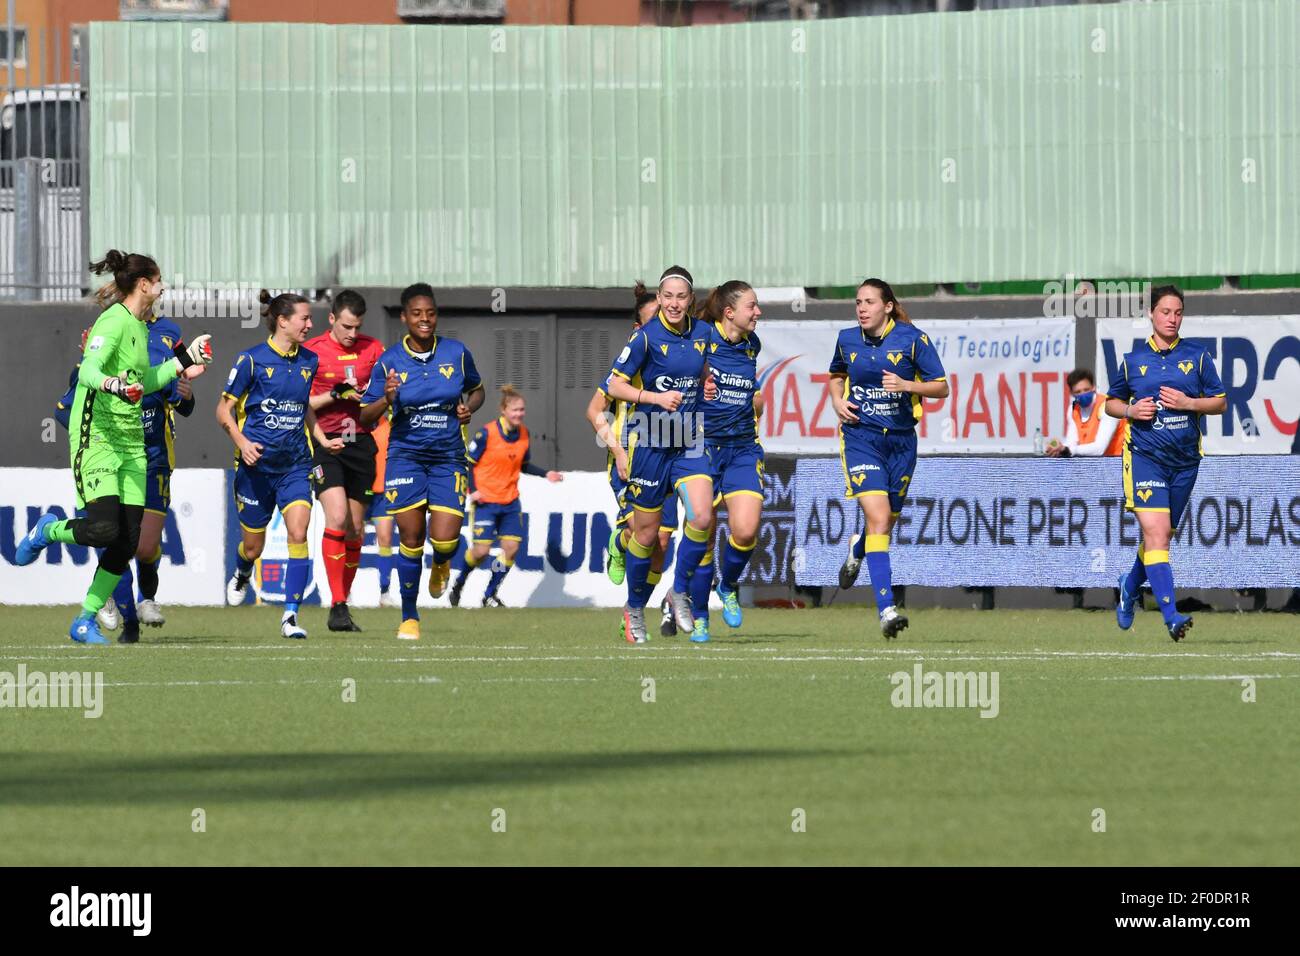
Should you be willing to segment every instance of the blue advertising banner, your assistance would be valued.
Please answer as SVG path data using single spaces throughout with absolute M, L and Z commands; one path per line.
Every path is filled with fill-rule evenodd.
M 1124 510 L 1120 459 L 922 457 L 917 462 L 912 490 L 892 535 L 891 556 L 894 583 L 930 586 L 1038 586 L 1109 587 L 1132 564 L 1139 537 L 1137 518 Z M 1203 459 L 1195 491 L 1169 551 L 1178 586 L 1215 588 L 1300 586 L 1300 456 L 1214 456 Z M 796 580 L 800 585 L 835 586 L 851 535 L 864 528 L 858 501 L 844 498 L 844 475 L 838 458 L 799 459 L 795 474 Z

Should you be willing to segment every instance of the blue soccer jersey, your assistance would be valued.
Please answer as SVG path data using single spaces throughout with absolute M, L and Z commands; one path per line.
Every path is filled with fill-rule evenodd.
M 922 414 L 920 397 L 911 393 L 886 391 L 882 385 L 884 372 L 892 372 L 903 379 L 927 382 L 944 380 L 945 372 L 936 350 L 926 334 L 915 326 L 889 319 L 880 338 L 871 338 L 858 326 L 841 330 L 829 368 L 831 375 L 846 375 L 845 395 L 858 409 L 858 424 L 880 432 L 913 431 Z
M 269 340 L 239 354 L 222 393 L 236 401 L 236 420 L 244 437 L 263 446 L 257 468 L 264 471 L 280 473 L 302 466 L 310 470 L 312 456 L 305 421 L 311 385 L 319 360 L 315 353 L 298 347 L 287 353 L 280 352 Z
M 691 316 L 684 319 L 681 331 L 674 329 L 661 314 L 635 331 L 613 365 L 611 373 L 632 382 L 639 376 L 645 391 L 661 393 L 676 390 L 682 394 L 682 403 L 674 413 L 645 402 L 634 404 L 632 411 L 636 416 L 630 423 L 636 446 L 668 449 L 688 447 L 697 443 L 698 432 L 696 416 L 702 403 L 702 378 L 707 359 L 709 327 Z
M 186 417 L 193 411 L 194 399 L 182 400 L 178 388 L 178 380 L 174 380 L 159 391 L 145 395 L 141 402 L 142 419 L 148 464 L 150 468 L 174 469 L 174 410 Z M 158 365 L 172 357 L 174 345 L 182 340 L 181 330 L 173 321 L 164 317 L 154 317 L 148 321 L 148 349 L 150 365 Z
M 411 349 L 409 336 L 404 336 L 401 342 L 386 350 L 374 368 L 362 404 L 370 404 L 383 397 L 386 379 L 390 371 L 396 371 L 401 379 L 391 411 L 391 428 L 388 447 L 389 460 L 465 462 L 467 431 L 459 422 L 456 411 L 464 395 L 482 387 L 481 379 L 469 350 L 460 341 L 435 335 L 433 347 L 428 353 L 416 353 Z
M 1109 397 L 1126 400 L 1130 405 L 1148 396 L 1156 400 L 1157 414 L 1151 421 L 1130 420 L 1127 447 L 1161 464 L 1176 468 L 1197 465 L 1202 455 L 1201 430 L 1203 415 L 1191 412 L 1167 410 L 1159 401 L 1159 388 L 1168 386 L 1194 398 L 1226 396 L 1226 392 L 1209 352 L 1202 346 L 1178 338 L 1168 350 L 1159 350 L 1152 337 L 1144 345 L 1124 356 L 1116 378 L 1111 381 L 1106 392 Z
M 727 339 L 720 324 L 710 325 L 707 357 L 710 371 L 718 390 L 716 400 L 702 402 L 705 438 L 710 444 L 727 445 L 751 444 L 758 441 L 756 418 L 753 404 L 757 378 L 756 361 L 762 347 L 757 334 L 749 333 L 733 343 Z

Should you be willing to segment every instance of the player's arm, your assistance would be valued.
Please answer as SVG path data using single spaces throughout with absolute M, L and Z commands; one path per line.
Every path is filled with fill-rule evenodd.
M 533 464 L 531 460 L 531 446 L 525 453 L 524 459 L 522 465 L 521 472 L 528 475 L 545 478 L 552 483 L 558 482 L 563 480 L 563 474 L 556 470 L 549 470 L 540 466 Z
M 948 397 L 949 389 L 944 370 L 937 352 L 926 336 L 922 335 L 912 346 L 912 359 L 917 371 L 915 379 L 904 379 L 889 371 L 884 372 L 882 376 L 882 387 L 889 392 L 900 392 L 913 394 L 922 398 L 941 399 Z
M 241 353 L 229 375 L 221 397 L 215 408 L 215 416 L 219 425 L 231 440 L 244 463 L 250 466 L 255 465 L 262 455 L 262 444 L 251 441 L 244 436 L 234 416 L 234 408 L 247 394 L 253 381 L 253 361 L 246 353 Z
M 159 391 L 166 387 L 180 375 L 192 380 L 202 374 L 212 359 L 211 336 L 205 333 L 200 335 L 188 346 L 182 341 L 178 341 L 173 347 L 173 358 L 147 369 L 142 378 L 142 386 L 145 394 L 151 394 Z
M 765 398 L 763 390 L 755 390 L 753 397 L 753 405 L 756 421 L 762 418 L 765 405 Z
M 1177 389 L 1162 387 L 1160 391 L 1160 401 L 1167 408 L 1199 414 L 1223 414 L 1227 409 L 1226 391 L 1208 352 L 1203 352 L 1198 362 L 1199 396 L 1195 397 L 1183 393 Z
M 457 416 L 462 425 L 468 424 L 474 412 L 481 407 L 485 399 L 485 391 L 479 374 L 470 353 L 466 349 L 462 354 L 462 376 L 464 384 L 464 397 L 457 407 Z
M 1149 421 L 1155 417 L 1157 409 L 1155 400 L 1149 396 L 1133 402 L 1134 394 L 1128 377 L 1126 360 L 1122 360 L 1116 378 L 1109 383 L 1106 392 L 1108 396 L 1105 406 L 1107 415 L 1114 418 L 1128 418 L 1141 421 Z
M 366 428 L 374 426 L 390 407 L 396 408 L 400 378 L 397 372 L 382 363 L 378 363 L 372 372 L 365 394 L 361 398 L 361 407 L 359 417 L 361 425 Z
M 330 454 L 338 454 L 343 450 L 345 443 L 342 437 L 329 438 L 320 426 L 313 409 L 309 407 L 305 412 L 304 421 L 313 439 L 319 446 L 325 448 Z
M 595 433 L 599 443 L 613 455 L 616 469 L 621 479 L 627 481 L 629 464 L 627 452 L 613 433 L 612 423 L 613 417 L 609 411 L 613 402 L 603 388 L 597 388 L 587 407 L 586 416 Z
M 139 402 L 144 393 L 141 383 L 128 383 L 119 376 L 110 376 L 104 369 L 104 364 L 119 348 L 124 332 L 123 319 L 117 315 L 115 310 L 100 317 L 90 331 L 78 375 L 78 383 L 93 391 L 102 391 L 132 403 Z
M 829 376 L 827 385 L 833 409 L 839 421 L 846 424 L 855 424 L 858 420 L 858 406 L 848 399 L 848 364 L 843 352 L 843 346 L 837 341 L 833 355 L 828 367 Z

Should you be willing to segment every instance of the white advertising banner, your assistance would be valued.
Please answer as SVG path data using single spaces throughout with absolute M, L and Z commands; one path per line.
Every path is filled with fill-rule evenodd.
M 71 545 L 51 545 L 27 568 L 14 565 L 15 546 L 44 511 L 52 511 L 63 517 L 73 516 L 75 507 L 74 486 L 70 469 L 0 468 L 0 604 L 80 604 L 98 562 L 93 549 Z M 225 541 L 226 473 L 219 469 L 185 469 L 176 471 L 171 480 L 172 506 L 163 528 L 158 600 L 164 605 L 199 605 L 223 603 Z
M 944 364 L 950 388 L 949 398 L 923 401 L 924 415 L 917 429 L 921 454 L 1033 453 L 1036 433 L 1048 437 L 1064 435 L 1068 403 L 1066 380 L 1075 363 L 1075 319 L 1067 318 L 940 320 L 922 324 Z M 829 365 L 840 329 L 853 326 L 851 321 L 760 321 L 758 331 L 763 346 L 758 369 L 766 404 L 759 433 L 766 451 L 789 454 L 825 454 L 838 450 L 836 420 L 829 399 Z
M 1227 392 L 1228 408 L 1223 416 L 1206 416 L 1204 446 L 1206 454 L 1284 454 L 1291 451 L 1300 418 L 1300 316 L 1186 316 L 1179 334 L 1184 339 L 1205 345 L 1213 359 Z M 1107 319 L 1097 321 L 1097 383 L 1104 392 L 1125 354 L 1142 346 L 1151 332 L 1148 319 Z

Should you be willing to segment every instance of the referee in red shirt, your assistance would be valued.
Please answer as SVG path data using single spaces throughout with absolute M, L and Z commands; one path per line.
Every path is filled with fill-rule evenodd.
M 361 631 L 350 615 L 347 602 L 352 582 L 359 566 L 368 496 L 375 476 L 376 445 L 369 429 L 361 424 L 359 398 L 365 392 L 372 370 L 385 348 L 377 339 L 360 333 L 366 306 L 363 296 L 352 290 L 342 290 L 334 297 L 328 319 L 329 331 L 303 343 L 319 357 L 319 367 L 312 386 L 310 405 L 327 437 L 343 437 L 344 450 L 336 455 L 319 448 L 314 452 L 316 490 L 327 521 L 321 548 L 332 598 L 328 627 L 330 631 Z

